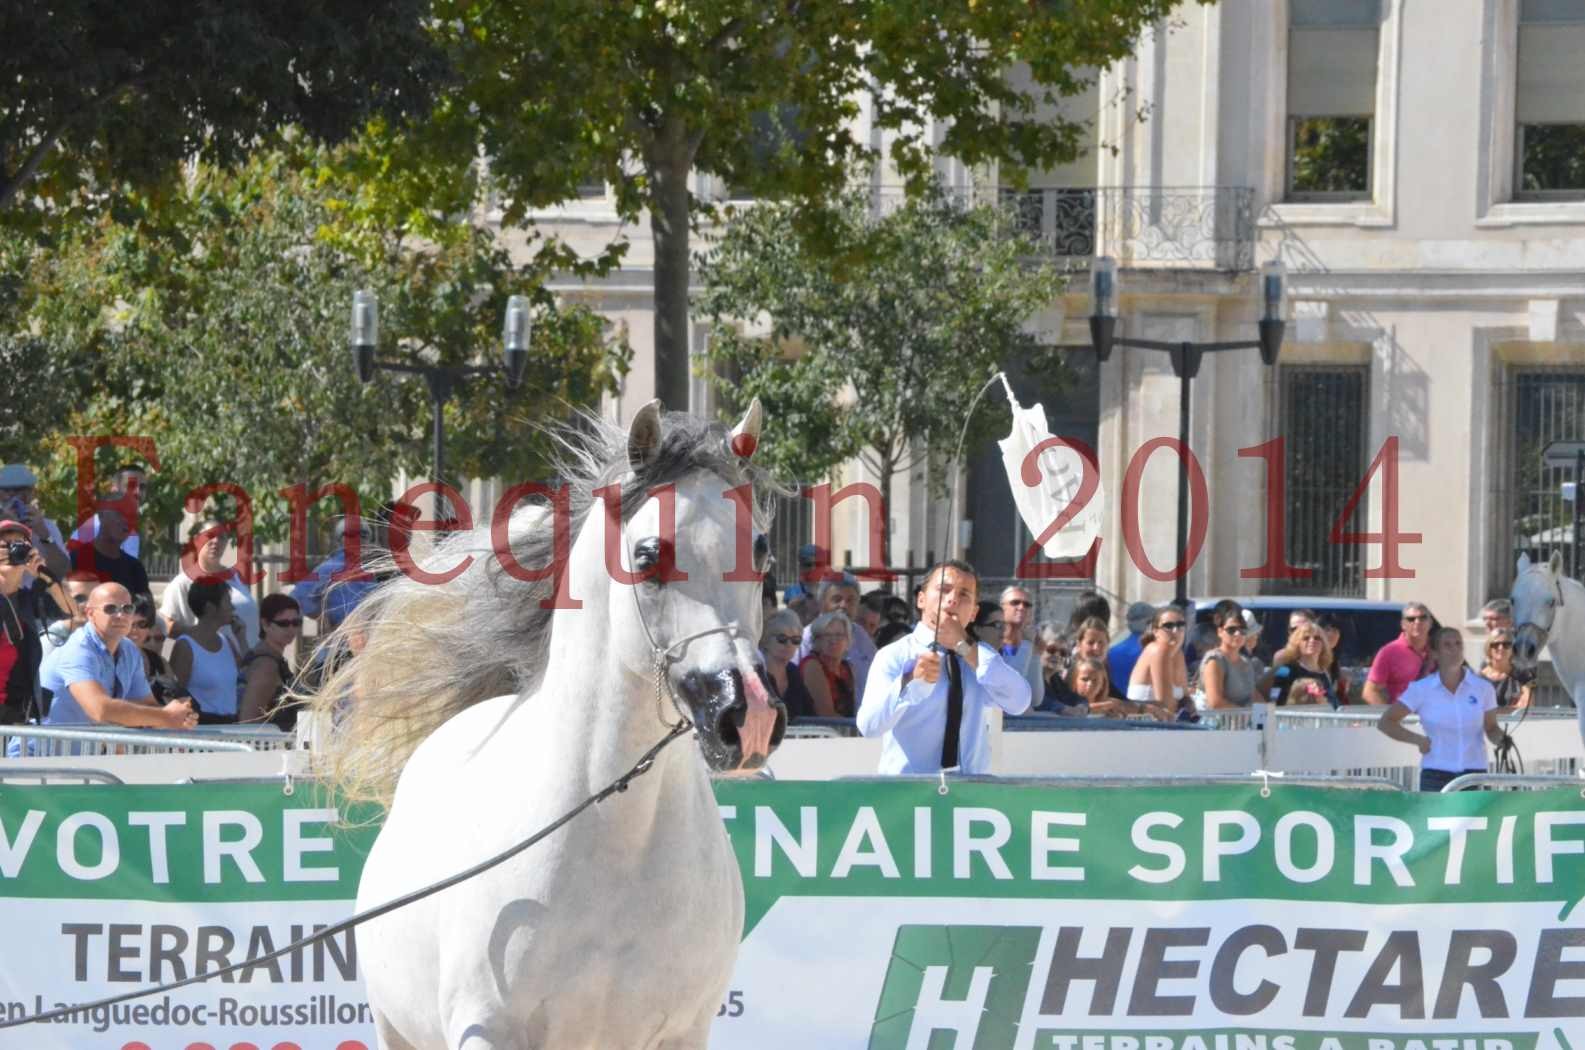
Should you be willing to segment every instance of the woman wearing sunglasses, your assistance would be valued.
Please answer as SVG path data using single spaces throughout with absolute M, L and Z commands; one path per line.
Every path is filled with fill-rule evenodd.
M 795 664 L 790 663 L 801 645 L 803 625 L 797 613 L 784 607 L 766 618 L 761 648 L 764 659 L 762 676 L 768 689 L 775 698 L 781 700 L 787 708 L 789 723 L 813 715 L 812 701 Z
M 1167 605 L 1160 608 L 1152 618 L 1149 629 L 1141 639 L 1142 653 L 1131 674 L 1126 699 L 1143 706 L 1153 714 L 1178 715 L 1187 692 L 1187 672 L 1183 646 L 1187 624 L 1184 611 L 1175 605 Z
M 1275 668 L 1271 673 L 1267 687 L 1270 701 L 1280 706 L 1291 703 L 1308 704 L 1327 703 L 1336 708 L 1339 704 L 1336 678 L 1330 669 L 1334 661 L 1324 629 L 1313 621 L 1302 621 L 1290 631 L 1288 643 L 1274 661 Z
M 1245 655 L 1246 628 L 1242 607 L 1235 603 L 1221 609 L 1216 626 L 1218 645 L 1209 650 L 1202 659 L 1199 670 L 1199 678 L 1207 709 L 1248 707 L 1254 698 L 1257 672 Z
M 163 648 L 166 638 L 152 600 L 148 595 L 137 595 L 133 601 L 134 611 L 128 639 L 137 646 L 144 660 L 145 676 L 157 701 L 163 703 L 179 695 L 175 679 L 163 655 Z
M 270 594 L 259 603 L 261 641 L 243 658 L 239 670 L 242 698 L 239 706 L 240 722 L 270 721 L 288 733 L 296 727 L 297 705 L 281 703 L 293 678 L 286 654 L 299 638 L 304 616 L 297 601 L 287 594 Z
M 1509 627 L 1497 627 L 1491 631 L 1485 644 L 1485 659 L 1478 673 L 1493 685 L 1500 713 L 1529 707 L 1532 703 L 1534 672 L 1517 670 L 1513 665 L 1514 631 Z

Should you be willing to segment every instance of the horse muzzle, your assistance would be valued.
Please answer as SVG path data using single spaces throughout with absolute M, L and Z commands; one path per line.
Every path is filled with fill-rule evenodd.
M 735 667 L 714 671 L 692 670 L 683 675 L 678 685 L 679 696 L 688 707 L 696 728 L 702 753 L 713 772 L 750 771 L 761 767 L 783 738 L 787 720 L 786 708 L 781 701 L 771 697 L 757 676 L 747 680 Z
M 1514 664 L 1517 669 L 1529 671 L 1535 668 L 1548 640 L 1547 633 L 1534 624 L 1523 624 L 1516 630 L 1514 640 Z

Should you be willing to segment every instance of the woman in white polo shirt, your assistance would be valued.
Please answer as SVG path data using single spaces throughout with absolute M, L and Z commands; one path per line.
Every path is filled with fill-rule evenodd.
M 1420 791 L 1436 792 L 1463 773 L 1488 771 L 1484 740 L 1497 744 L 1505 736 L 1497 721 L 1497 701 L 1491 683 L 1465 666 L 1462 637 L 1455 627 L 1441 627 L 1429 639 L 1437 671 L 1410 684 L 1377 723 L 1382 732 L 1396 740 L 1416 745 L 1422 753 Z M 1419 716 L 1423 734 L 1413 732 L 1401 723 L 1411 713 Z

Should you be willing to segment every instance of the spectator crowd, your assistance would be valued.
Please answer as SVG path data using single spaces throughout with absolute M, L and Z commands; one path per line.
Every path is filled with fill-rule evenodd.
M 1010 717 L 1191 722 L 1259 701 L 1280 705 L 1401 705 L 1425 699 L 1410 689 L 1439 674 L 1455 692 L 1459 681 L 1432 643 L 1442 628 L 1422 602 L 1403 605 L 1399 636 L 1378 648 L 1363 675 L 1339 661 L 1345 623 L 1332 613 L 1295 609 L 1288 616 L 1285 643 L 1268 652 L 1256 614 L 1230 598 L 1208 610 L 1133 602 L 1115 619 L 1111 602 L 1095 590 L 1079 593 L 1065 620 L 1038 619 L 1035 594 L 1017 583 L 982 596 L 974 567 L 956 560 L 935 565 L 907 597 L 880 586 L 865 593 L 854 576 L 829 570 L 826 553 L 810 545 L 799 550 L 797 578 L 782 591 L 767 577 L 761 650 L 766 687 L 787 706 L 792 721 L 842 720 L 865 734 L 884 737 L 882 767 L 893 771 L 986 770 L 986 719 L 994 708 Z M 134 463 L 119 469 L 89 517 L 67 536 L 40 511 L 36 474 L 24 464 L 0 467 L 0 722 L 64 725 L 93 723 L 180 730 L 203 724 L 272 722 L 288 730 L 295 719 L 288 698 L 305 617 L 327 632 L 339 625 L 380 580 L 337 580 L 346 569 L 344 540 L 366 551 L 381 548 L 394 514 L 412 512 L 400 504 L 387 505 L 372 519 L 336 519 L 328 558 L 291 591 L 257 597 L 235 568 L 225 523 L 205 517 L 190 525 L 180 568 L 155 596 L 140 554 L 145 471 Z M 1514 631 L 1509 603 L 1497 599 L 1483 608 L 1484 659 L 1470 674 L 1477 691 L 1489 690 L 1493 710 L 1524 708 L 1533 703 L 1533 677 L 1514 668 Z
M 41 512 L 36 473 L 23 463 L 0 467 L 0 724 L 36 723 L 49 726 L 98 725 L 184 730 L 200 725 L 268 722 L 289 731 L 297 714 L 289 699 L 305 617 L 316 619 L 322 632 L 335 628 L 379 580 L 336 580 L 346 566 L 341 539 L 355 536 L 365 552 L 379 548 L 392 514 L 412 512 L 401 504 L 386 505 L 374 520 L 336 519 L 331 542 L 336 551 L 290 592 L 257 597 L 236 567 L 225 522 L 203 517 L 189 527 L 179 569 L 160 589 L 158 601 L 143 559 L 141 525 L 146 471 L 135 463 L 118 469 L 88 518 L 67 535 Z

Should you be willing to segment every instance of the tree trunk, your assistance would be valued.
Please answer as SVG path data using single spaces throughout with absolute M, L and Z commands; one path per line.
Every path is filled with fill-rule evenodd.
M 654 256 L 653 289 L 654 301 L 653 327 L 655 379 L 655 395 L 668 410 L 685 411 L 689 409 L 690 368 L 689 335 L 690 233 L 688 177 L 691 169 L 693 149 L 682 121 L 668 116 L 657 133 L 646 162 L 652 186 L 653 204 L 650 215 Z
M 896 460 L 889 458 L 881 458 L 878 473 L 882 512 L 884 516 L 882 535 L 882 547 L 878 553 L 878 564 L 883 567 L 890 567 L 892 563 L 890 554 L 891 526 L 894 516 L 892 508 L 892 481 L 896 468 Z

